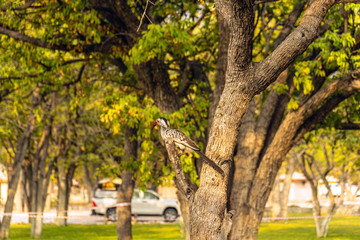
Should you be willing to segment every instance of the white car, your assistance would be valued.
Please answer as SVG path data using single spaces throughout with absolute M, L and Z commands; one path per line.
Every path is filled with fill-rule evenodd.
M 157 193 L 151 190 L 148 190 L 144 192 L 137 189 L 134 189 L 133 197 L 131 203 L 131 210 L 133 215 L 164 216 L 166 221 L 175 221 L 178 216 L 180 212 L 180 208 L 176 199 L 168 199 L 164 198 Z M 96 189 L 92 200 L 93 208 L 93 213 L 98 214 L 104 214 L 111 221 L 116 221 L 116 212 L 117 190 L 110 190 Z

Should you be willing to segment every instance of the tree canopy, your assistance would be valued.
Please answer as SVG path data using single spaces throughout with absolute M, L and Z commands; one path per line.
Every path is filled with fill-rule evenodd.
M 360 55 L 359 8 L 358 1 L 315 0 L 311 1 L 239 1 L 217 0 L 213 2 L 197 1 L 123 1 L 71 0 L 9 1 L 5 0 L 1 2 L 0 39 L 0 105 L 3 110 L 0 114 L 1 155 L 6 163 L 20 164 L 34 154 L 46 126 L 51 126 L 50 149 L 61 150 L 57 156 L 53 153 L 48 154 L 47 163 L 53 161 L 59 174 L 70 173 L 83 164 L 83 174 L 88 176 L 91 169 L 101 174 L 119 175 L 128 172 L 142 187 L 148 183 L 157 184 L 175 179 L 182 200 L 188 237 L 195 239 L 205 234 L 214 238 L 255 238 L 276 175 L 289 150 L 310 131 L 321 128 L 338 129 L 359 129 Z M 171 156 L 155 132 L 150 131 L 151 123 L 160 116 L 167 117 L 174 128 L 180 128 L 197 143 L 207 156 L 224 168 L 227 177 L 218 176 L 212 169 L 196 160 L 193 155 Z M 136 159 L 131 159 L 124 149 L 136 141 Z M 21 155 L 19 150 L 16 144 L 25 146 Z M 51 108 L 46 115 L 45 107 L 50 103 Z M 171 164 L 172 160 L 179 161 L 181 165 Z

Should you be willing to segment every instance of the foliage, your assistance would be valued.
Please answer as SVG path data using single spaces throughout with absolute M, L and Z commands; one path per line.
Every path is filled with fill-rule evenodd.
M 360 66 L 358 51 L 354 50 L 355 37 L 359 32 L 358 26 L 360 19 L 358 12 L 358 5 L 354 4 L 346 4 L 345 7 L 339 4 L 334 6 L 329 12 L 326 18 L 326 22 L 324 28 L 328 27 L 327 31 L 316 39 L 301 56 L 299 56 L 294 65 L 288 70 L 294 73 L 294 78 L 292 79 L 295 89 L 291 95 L 291 99 L 288 104 L 288 111 L 295 110 L 299 107 L 299 101 L 301 101 L 301 95 L 311 95 L 315 91 L 314 78 L 325 78 L 327 83 Z M 253 58 L 257 61 L 261 61 L 274 49 L 270 49 L 281 30 L 279 26 L 282 16 L 287 16 L 292 9 L 290 2 L 287 2 L 281 6 L 276 3 L 267 3 L 263 6 L 258 6 L 257 15 L 257 26 L 255 30 Z M 283 94 L 288 88 L 288 83 L 275 83 L 273 87 L 278 94 Z M 266 51 L 268 43 L 270 48 Z M 346 16 L 347 22 L 343 21 Z
M 195 51 L 195 46 L 193 43 L 194 41 L 190 34 L 185 30 L 183 25 L 189 25 L 189 23 L 180 21 L 176 23 L 172 22 L 168 23 L 163 26 L 155 24 L 148 26 L 148 30 L 144 33 L 142 37 L 134 46 L 130 51 L 131 58 L 130 62 L 134 64 L 139 64 L 143 62 L 146 62 L 154 58 L 164 59 L 167 53 L 171 53 L 175 58 L 186 56 L 193 55 Z
M 174 175 L 170 170 L 170 164 L 166 163 L 153 143 L 154 136 L 159 137 L 155 130 L 150 131 L 152 123 L 160 116 L 168 118 L 171 125 L 175 128 L 180 127 L 185 134 L 196 137 L 196 139 L 204 139 L 204 133 L 207 121 L 207 109 L 209 104 L 205 97 L 196 97 L 191 104 L 187 104 L 178 111 L 170 114 L 163 113 L 154 105 L 152 100 L 145 96 L 141 99 L 133 92 L 117 92 L 117 97 L 112 97 L 104 100 L 103 105 L 108 104 L 103 109 L 103 113 L 101 116 L 101 121 L 108 125 L 115 136 L 123 132 L 125 125 L 138 128 L 138 138 L 141 142 L 141 147 L 139 151 L 139 159 L 125 163 L 124 169 L 135 171 L 135 176 L 140 186 L 144 186 L 150 182 L 157 185 L 164 182 L 168 182 L 173 179 Z M 196 172 L 193 164 L 192 157 L 183 157 L 184 170 L 191 173 L 193 181 L 196 182 Z M 203 144 L 198 141 L 198 145 L 203 149 Z
M 298 146 L 301 148 L 305 148 L 307 152 L 314 156 L 318 160 L 320 169 L 326 166 L 326 158 L 328 158 L 331 162 L 333 157 L 334 165 L 334 169 L 329 175 L 333 176 L 339 179 L 343 178 L 348 176 L 342 176 L 341 168 L 342 170 L 343 166 L 345 171 L 349 172 L 350 179 L 348 179 L 348 183 L 357 185 L 359 181 L 358 167 L 360 163 L 360 156 L 357 150 L 359 147 L 359 135 L 358 131 L 344 131 L 331 129 L 329 130 L 324 129 L 320 129 L 309 133 L 305 136 L 305 145 Z

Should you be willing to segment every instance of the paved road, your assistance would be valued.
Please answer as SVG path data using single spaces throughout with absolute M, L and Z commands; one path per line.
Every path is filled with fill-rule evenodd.
M 69 214 L 68 223 L 73 224 L 99 224 L 112 223 L 107 221 L 106 222 L 106 218 L 104 216 L 96 215 L 91 215 L 89 212 L 85 211 L 70 211 Z M 14 212 L 12 218 L 12 223 L 28 223 L 28 214 L 26 213 L 20 213 Z M 137 218 L 137 222 L 164 222 L 164 218 L 161 216 L 140 216 Z M 56 212 L 47 212 L 45 213 L 44 214 L 44 223 L 54 223 L 54 219 L 56 218 Z

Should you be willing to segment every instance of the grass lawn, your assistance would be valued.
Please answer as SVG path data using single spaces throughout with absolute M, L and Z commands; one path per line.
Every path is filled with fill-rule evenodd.
M 104 225 L 77 225 L 73 224 L 66 227 L 59 227 L 55 225 L 44 225 L 42 239 L 51 240 L 112 240 L 116 240 L 116 227 L 114 224 Z M 300 219 L 298 220 L 290 220 L 287 222 L 265 222 L 261 224 L 258 240 L 276 240 L 280 239 L 287 240 L 308 240 L 317 239 L 316 234 L 314 219 Z M 180 224 L 135 224 L 133 227 L 133 236 L 134 240 L 149 240 L 153 239 L 160 240 L 185 240 L 181 233 L 181 228 Z M 327 239 L 334 240 L 356 240 L 360 239 L 360 217 L 336 217 L 331 220 Z M 30 233 L 30 225 L 26 224 L 13 224 L 10 229 L 10 240 L 34 240 L 29 237 Z
M 263 222 L 260 227 L 258 240 L 272 240 L 276 239 L 303 240 L 310 240 L 317 239 L 316 234 L 315 223 L 313 219 L 302 219 L 290 220 L 287 222 Z M 334 240 L 356 240 L 360 239 L 360 217 L 335 217 L 331 219 L 327 237 L 325 239 Z
M 44 224 L 43 227 L 42 239 L 51 240 L 117 240 L 116 231 L 116 224 L 100 225 L 87 225 L 71 224 L 66 227 L 61 227 L 51 224 Z M 136 240 L 175 240 L 186 239 L 181 237 L 181 228 L 180 224 L 135 224 L 133 227 L 133 238 Z M 30 236 L 31 224 L 13 224 L 10 228 L 9 240 L 33 240 Z

